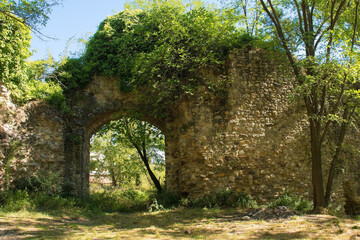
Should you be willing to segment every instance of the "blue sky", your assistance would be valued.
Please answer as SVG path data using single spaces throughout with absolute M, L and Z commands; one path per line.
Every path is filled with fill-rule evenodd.
M 76 54 L 77 52 L 81 51 L 82 46 L 77 40 L 81 38 L 85 38 L 94 34 L 95 33 L 100 22 L 108 16 L 123 10 L 126 0 L 63 0 L 62 6 L 55 7 L 50 15 L 50 19 L 45 27 L 41 28 L 40 31 L 45 35 L 56 39 L 57 40 L 47 39 L 45 42 L 34 35 L 31 44 L 31 50 L 34 51 L 33 56 L 29 59 L 34 60 L 47 58 L 49 51 L 56 60 L 60 59 L 61 55 L 65 52 Z M 209 0 L 203 2 L 212 3 L 216 3 L 216 0 Z M 66 51 L 67 47 L 70 48 Z

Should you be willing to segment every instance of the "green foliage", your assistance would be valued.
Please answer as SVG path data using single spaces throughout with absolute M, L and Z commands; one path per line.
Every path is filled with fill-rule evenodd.
M 58 82 L 44 82 L 44 76 L 48 75 L 47 71 L 56 65 L 52 59 L 31 62 L 27 60 L 31 54 L 29 50 L 31 37 L 30 33 L 32 29 L 28 26 L 35 26 L 38 24 L 45 24 L 48 18 L 46 14 L 50 13 L 50 7 L 59 4 L 57 0 L 46 1 L 42 0 L 24 1 L 25 0 L 18 1 L 8 0 L 0 2 L 0 81 L 4 82 L 11 92 L 12 97 L 15 102 L 19 104 L 24 104 L 32 100 L 43 99 L 49 103 L 54 105 L 60 109 L 65 113 L 69 113 L 69 109 L 66 105 L 66 100 L 62 93 L 63 91 Z
M 90 198 L 82 202 L 81 205 L 92 211 L 115 212 L 125 212 L 146 210 L 146 206 L 149 201 L 149 194 L 140 190 L 136 190 L 130 189 L 124 191 L 113 189 L 115 190 L 99 191 L 91 193 Z
M 48 195 L 42 192 L 33 192 L 29 190 L 25 189 L 26 190 L 20 190 L 3 192 L 0 196 L 0 211 L 6 212 L 29 211 L 43 211 L 51 213 L 62 212 L 66 212 L 67 210 L 74 211 L 76 210 L 76 203 L 75 199 L 69 198 L 64 198 L 58 195 Z
M 12 15 L 9 16 L 0 11 L 0 81 L 7 83 L 19 84 L 22 80 L 26 78 L 26 70 L 24 67 L 25 61 L 30 55 L 29 49 L 31 36 L 30 34 L 30 30 L 18 21 L 16 16 Z
M 210 194 L 200 199 L 195 201 L 192 206 L 201 207 L 205 207 L 209 208 L 216 207 L 231 207 L 252 208 L 257 207 L 257 204 L 255 200 L 253 200 L 251 196 L 240 192 L 238 192 L 231 190 L 222 190 L 224 191 L 219 191 L 213 192 Z
M 156 194 L 152 196 L 153 202 L 154 205 L 155 203 L 164 208 L 170 208 L 179 206 L 181 199 L 178 195 L 172 192 L 165 190 L 161 191 L 163 192 L 156 192 Z
M 33 28 L 39 33 L 35 28 L 39 25 L 45 25 L 49 18 L 48 15 L 51 11 L 52 7 L 60 4 L 61 0 L 3 0 L 0 4 L 0 8 L 2 13 L 10 16 L 12 15 L 17 17 L 21 23 Z
M 141 150 L 142 154 L 148 157 L 149 162 L 155 163 L 160 167 L 164 167 L 165 161 L 164 156 L 158 153 L 164 152 L 165 146 L 165 137 L 159 129 L 147 122 L 138 119 L 142 116 L 138 116 L 135 114 L 129 114 L 133 117 L 124 117 L 118 120 L 110 122 L 102 127 L 99 131 L 99 136 L 104 136 L 105 133 L 110 134 L 111 138 L 111 142 L 114 144 L 119 144 L 125 147 L 132 148 L 136 147 Z M 142 149 L 144 145 L 145 149 Z
M 71 112 L 70 108 L 67 106 L 66 99 L 63 93 L 63 89 L 58 82 L 45 80 L 53 77 L 47 72 L 52 68 L 61 64 L 53 61 L 50 55 L 48 60 L 40 60 L 32 62 L 27 61 L 25 65 L 23 66 L 26 71 L 26 77 L 17 83 L 9 83 L 8 86 L 11 91 L 12 98 L 16 103 L 20 104 L 24 104 L 28 102 L 33 100 L 37 100 L 41 99 L 54 106 L 55 106 L 64 113 L 70 114 Z
M 103 156 L 101 160 L 99 155 L 98 160 L 93 163 L 93 169 L 97 168 L 99 172 L 108 171 L 112 179 L 114 187 L 117 181 L 122 184 L 127 183 L 133 179 L 138 180 L 144 168 L 157 189 L 161 192 L 161 185 L 152 168 L 150 167 L 155 166 L 155 170 L 163 172 L 165 164 L 164 160 L 164 137 L 160 130 L 148 123 L 137 119 L 134 117 L 128 118 L 124 117 L 118 120 L 110 122 L 102 127 L 93 139 L 92 150 Z
M 287 193 L 282 195 L 278 198 L 269 203 L 267 206 L 271 208 L 274 208 L 278 206 L 284 206 L 289 207 L 295 210 L 303 213 L 308 211 L 312 209 L 313 206 L 311 202 L 300 197 L 295 195 L 292 195 Z
M 39 193 L 44 194 L 50 196 L 55 196 L 60 194 L 61 192 L 61 187 L 59 183 L 59 181 L 61 178 L 61 172 L 46 172 L 42 171 L 44 172 L 38 172 L 29 177 L 17 179 L 12 183 L 13 187 L 12 187 L 14 191 L 21 190 L 27 190 L 33 193 Z
M 2 193 L 0 210 L 5 212 L 20 211 L 28 210 L 29 211 L 33 210 L 35 207 L 31 200 L 31 198 L 27 190 L 18 190 L 14 192 L 13 191 L 9 191 L 4 193 Z
M 66 58 L 60 65 L 56 67 L 54 74 L 55 78 L 50 78 L 49 81 L 54 80 L 61 81 L 61 85 L 66 92 L 73 89 L 81 89 L 92 80 L 93 76 L 89 73 L 89 66 L 87 66 L 84 60 L 84 57 L 81 57 L 77 59 L 72 59 Z
M 147 211 L 151 212 L 155 212 L 164 210 L 166 209 L 162 206 L 164 205 L 159 204 L 156 198 L 154 199 L 153 199 L 152 203 L 149 207 L 149 210 Z
M 155 94 L 148 94 L 147 96 L 157 109 L 156 116 L 161 115 L 161 110 L 181 95 L 194 93 L 199 85 L 214 85 L 212 80 L 203 78 L 199 73 L 200 69 L 209 68 L 221 74 L 229 50 L 246 45 L 251 45 L 256 39 L 237 30 L 236 23 L 232 11 L 207 8 L 202 4 L 195 6 L 186 5 L 177 1 L 148 1 L 138 5 L 143 9 L 134 9 L 130 7 L 119 13 L 109 17 L 101 23 L 98 30 L 89 41 L 84 56 L 78 59 L 69 59 L 67 63 L 56 70 L 55 74 L 65 87 L 65 91 L 69 91 L 84 87 L 96 74 L 118 78 L 120 89 L 124 91 L 131 91 L 137 87 L 145 85 L 152 86 L 151 91 Z M 148 97 L 155 95 L 154 99 Z
M 99 133 L 92 138 L 91 151 L 94 155 L 91 159 L 90 166 L 90 170 L 96 172 L 96 176 L 99 177 L 104 174 L 107 174 L 112 180 L 113 186 L 126 186 L 139 185 L 141 178 L 148 173 L 144 172 L 143 164 L 137 151 L 121 129 L 112 128 L 107 126 L 115 123 L 113 121 L 107 125 L 105 125 Z M 157 168 L 161 168 L 162 172 L 164 169 L 164 163 L 157 164 L 157 161 L 153 161 Z M 146 142 L 146 147 L 149 147 L 149 144 L 156 144 L 152 142 Z M 144 137 L 144 135 L 135 135 L 134 138 Z M 151 159 L 151 150 L 148 155 Z

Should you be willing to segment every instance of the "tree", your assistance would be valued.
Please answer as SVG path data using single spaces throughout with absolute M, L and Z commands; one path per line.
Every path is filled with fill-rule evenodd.
M 313 190 L 314 211 L 319 211 L 328 206 L 332 188 L 332 184 L 343 148 L 343 143 L 348 129 L 358 110 L 360 96 L 359 89 L 359 46 L 357 42 L 359 35 L 359 0 L 295 0 L 275 2 L 271 0 L 260 0 L 262 6 L 286 55 L 298 83 L 297 93 L 304 101 L 308 118 L 311 141 L 312 182 Z M 335 148 L 332 158 L 326 188 L 324 189 L 323 163 L 324 143 L 328 140 L 331 132 L 336 133 L 334 136 Z
M 29 50 L 31 37 L 31 31 L 40 24 L 44 25 L 49 17 L 46 14 L 50 13 L 51 7 L 59 3 L 59 1 L 46 1 L 42 0 L 26 1 L 5 0 L 0 3 L 0 82 L 5 83 L 8 89 L 11 90 L 13 100 L 19 103 L 24 103 L 36 99 L 43 99 L 58 106 L 60 108 L 65 109 L 65 99 L 62 93 L 62 88 L 56 83 L 51 83 L 43 81 L 49 67 L 54 67 L 52 59 L 36 61 L 32 62 L 28 60 L 31 54 Z
M 31 35 L 30 34 L 30 30 L 23 24 L 19 18 L 11 13 L 5 10 L 11 7 L 7 5 L 7 1 L 0 3 L 0 71 L 0 81 L 7 83 L 12 82 L 17 84 L 21 82 L 25 78 L 26 70 L 25 65 L 25 61 L 30 55 L 30 51 L 29 51 Z
M 248 0 L 230 1 L 232 0 L 221 0 L 222 5 L 228 8 L 234 9 L 235 13 L 238 17 L 239 24 L 239 28 L 244 31 L 248 34 L 252 36 L 256 36 L 263 35 L 264 31 L 263 27 L 264 17 L 260 2 L 259 0 L 250 1 Z
M 45 26 L 49 18 L 48 14 L 50 14 L 53 7 L 59 5 L 63 0 L 29 0 L 31 1 L 25 0 L 3 0 L 0 4 L 0 11 L 4 17 L 6 16 L 29 28 L 39 37 L 44 36 L 38 29 L 39 26 Z
M 109 124 L 104 125 L 102 129 L 98 133 L 102 135 L 110 131 L 111 133 L 111 141 L 126 147 L 131 147 L 135 148 L 137 153 L 144 165 L 153 183 L 158 191 L 161 192 L 162 188 L 160 182 L 156 176 L 151 168 L 151 163 L 155 163 L 157 165 L 164 165 L 164 156 L 160 153 L 164 151 L 164 137 L 161 133 L 161 131 L 150 124 L 146 122 L 138 120 L 135 118 L 127 118 L 125 117 L 119 120 L 110 122 Z
M 78 59 L 70 59 L 67 65 L 57 70 L 58 79 L 62 81 L 67 91 L 75 90 L 85 86 L 90 82 L 95 74 L 114 77 L 118 79 L 121 91 L 131 91 L 146 84 L 152 93 L 144 96 L 154 106 L 148 114 L 159 118 L 164 116 L 167 107 L 183 94 L 191 95 L 196 91 L 198 86 L 207 86 L 210 90 L 219 95 L 224 92 L 224 81 L 214 82 L 198 73 L 200 68 L 210 67 L 219 74 L 224 74 L 223 70 L 229 50 L 236 46 L 240 47 L 250 41 L 238 41 L 243 32 L 237 31 L 235 24 L 236 20 L 232 11 L 214 9 L 201 5 L 194 6 L 181 3 L 177 0 L 171 1 L 145 1 L 141 0 L 142 4 L 130 6 L 123 11 L 107 18 L 100 24 L 97 32 L 88 41 L 84 55 Z
M 130 184 L 134 180 L 138 183 L 142 170 L 140 163 L 137 158 L 138 158 L 136 150 L 128 147 L 112 138 L 115 133 L 111 130 L 110 130 L 105 133 L 95 135 L 92 139 L 91 149 L 91 153 L 95 154 L 95 157 L 92 158 L 90 162 L 90 171 L 96 171 L 97 176 L 99 177 L 105 174 L 109 174 L 113 185 L 115 188 L 119 185 Z

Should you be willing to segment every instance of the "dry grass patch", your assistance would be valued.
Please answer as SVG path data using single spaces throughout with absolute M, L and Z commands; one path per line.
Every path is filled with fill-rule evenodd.
M 348 218 L 342 218 L 326 215 L 313 215 L 295 216 L 285 219 L 267 221 L 259 220 L 251 220 L 245 221 L 238 217 L 242 215 L 242 211 L 236 210 L 202 209 L 178 209 L 151 213 L 124 213 L 100 214 L 91 218 L 79 217 L 77 219 L 64 217 L 54 217 L 39 213 L 20 212 L 9 214 L 0 214 L 0 239 L 133 239 L 137 240 L 150 239 L 207 239 L 211 240 L 220 239 L 325 239 L 360 239 L 360 221 Z

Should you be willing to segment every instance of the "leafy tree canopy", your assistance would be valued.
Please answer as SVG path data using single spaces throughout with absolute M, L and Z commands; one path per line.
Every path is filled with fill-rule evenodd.
M 65 98 L 62 93 L 62 89 L 57 82 L 44 82 L 44 76 L 49 76 L 49 69 L 59 65 L 49 56 L 49 60 L 41 60 L 32 62 L 28 60 L 31 54 L 29 50 L 31 37 L 31 31 L 41 34 L 36 28 L 40 25 L 45 25 L 52 6 L 59 4 L 60 0 L 35 0 L 31 1 L 19 0 L 5 0 L 0 2 L 0 82 L 4 82 L 11 91 L 13 100 L 18 103 L 22 104 L 35 99 L 44 99 L 48 102 L 57 106 L 61 109 L 65 111 L 69 110 L 66 106 Z
M 21 23 L 17 21 L 15 16 L 10 17 L 2 12 L 0 12 L 0 77 L 0 81 L 5 82 L 10 82 L 19 83 L 22 79 L 26 78 L 26 70 L 24 67 L 25 61 L 30 55 L 29 49 L 31 37 L 30 30 Z
M 85 54 L 80 59 L 70 59 L 68 63 L 58 69 L 57 74 L 68 91 L 85 86 L 95 74 L 109 76 L 118 77 L 121 91 L 129 91 L 139 86 L 150 84 L 158 94 L 154 105 L 161 106 L 175 99 L 182 93 L 193 93 L 200 84 L 211 84 L 198 75 L 200 69 L 210 66 L 214 69 L 221 70 L 229 49 L 240 47 L 246 44 L 254 43 L 255 38 L 237 29 L 236 25 L 237 21 L 233 10 L 227 9 L 220 10 L 205 6 L 199 2 L 195 5 L 187 5 L 177 1 L 147 1 L 147 4 L 133 4 L 123 11 L 107 18 L 101 23 L 98 30 L 88 43 Z
M 2 0 L 0 3 L 0 12 L 10 18 L 28 27 L 32 30 L 39 36 L 43 36 L 41 32 L 38 29 L 39 26 L 45 26 L 49 18 L 49 13 L 51 13 L 52 7 L 60 4 L 62 0 Z

